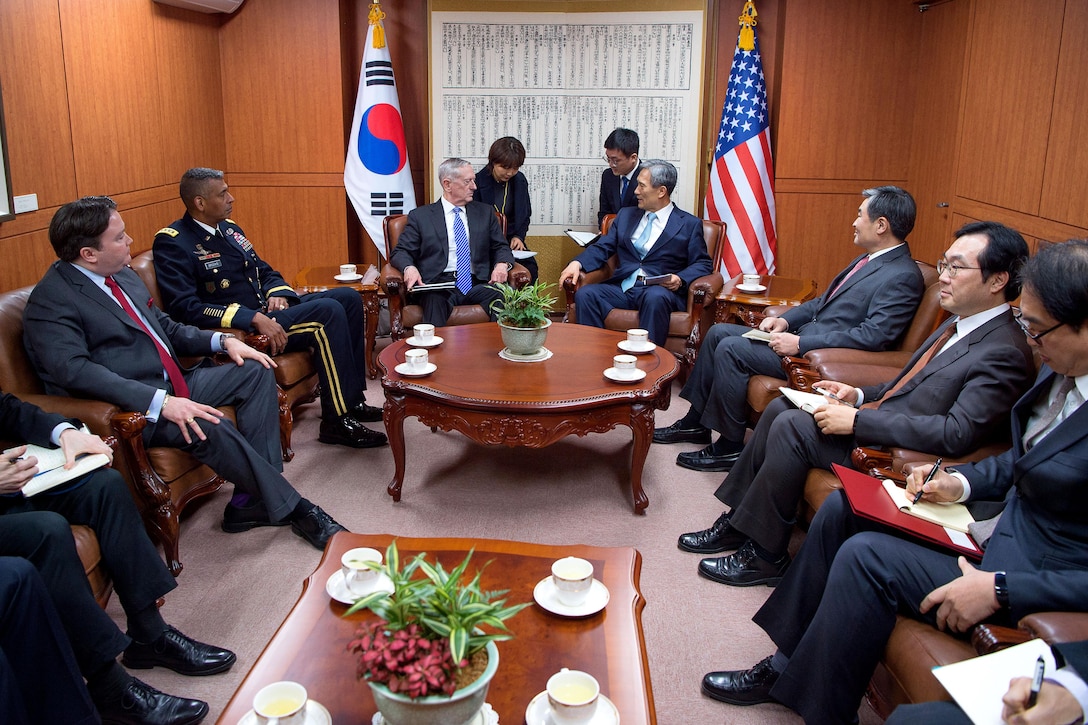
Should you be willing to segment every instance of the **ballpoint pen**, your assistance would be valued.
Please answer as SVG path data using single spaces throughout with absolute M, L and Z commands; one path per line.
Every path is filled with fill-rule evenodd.
M 943 458 L 938 457 L 932 469 L 928 473 L 923 481 L 922 486 L 917 493 L 911 505 L 917 504 L 922 497 L 924 492 L 924 485 L 932 481 L 943 461 Z
M 823 388 L 816 388 L 817 391 L 822 395 L 838 402 L 852 408 L 856 406 L 851 403 L 846 401 L 834 394 L 827 390 Z
M 1040 656 L 1037 659 L 1029 697 L 1026 709 L 1030 709 L 1036 705 L 1039 692 L 1044 679 L 1045 665 L 1044 657 Z

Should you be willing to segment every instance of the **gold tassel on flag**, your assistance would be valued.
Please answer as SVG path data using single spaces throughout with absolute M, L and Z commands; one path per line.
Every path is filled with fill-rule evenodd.
M 378 2 L 373 2 L 370 7 L 368 14 L 369 25 L 374 26 L 373 41 L 373 48 L 377 49 L 384 48 L 386 44 L 383 27 L 380 23 L 387 15 L 382 11 Z
M 738 19 L 741 29 L 739 34 L 738 45 L 741 50 L 750 51 L 754 49 L 754 28 L 757 24 L 757 13 L 753 0 L 747 0 L 741 14 Z

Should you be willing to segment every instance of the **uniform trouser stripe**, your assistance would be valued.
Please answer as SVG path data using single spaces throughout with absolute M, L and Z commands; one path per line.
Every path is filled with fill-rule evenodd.
M 329 393 L 338 416 L 342 416 L 348 412 L 347 406 L 328 337 L 322 324 L 313 322 L 295 324 L 288 328 L 287 332 L 288 336 L 295 334 L 307 334 L 312 335 L 315 347 L 320 355 L 329 383 Z

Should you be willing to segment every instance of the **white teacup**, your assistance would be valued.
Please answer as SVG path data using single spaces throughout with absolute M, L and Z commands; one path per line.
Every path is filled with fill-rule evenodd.
M 561 604 L 573 607 L 582 605 L 586 600 L 593 581 L 593 564 L 587 560 L 575 557 L 565 557 L 554 562 L 551 568 L 553 583 L 557 591 L 557 595 Z
M 373 586 L 379 575 L 378 571 L 370 568 L 365 564 L 369 562 L 380 565 L 383 559 L 382 552 L 372 548 L 362 547 L 351 549 L 344 553 L 341 560 L 341 569 L 347 589 L 353 594 L 358 595 L 368 593 L 372 590 Z
M 430 342 L 434 335 L 435 326 L 431 324 L 418 324 L 413 327 L 414 336 L 418 342 L 425 343 Z
M 757 274 L 744 274 L 742 280 L 744 285 L 750 287 L 759 286 L 761 283 L 761 275 Z
M 623 354 L 614 356 L 613 361 L 613 366 L 617 374 L 621 377 L 632 377 L 637 374 L 636 360 L 635 356 Z
M 627 330 L 627 341 L 631 344 L 637 347 L 645 347 L 648 342 L 648 331 L 644 329 L 638 329 L 636 328 Z
M 412 371 L 421 372 L 427 367 L 429 357 L 426 349 L 412 349 L 405 352 L 405 358 L 406 362 Z
M 300 684 L 292 681 L 279 681 L 266 686 L 257 692 L 253 701 L 253 708 L 258 717 L 258 721 L 270 725 L 294 725 L 304 723 L 306 719 L 305 711 L 308 697 L 306 689 Z
M 339 267 L 340 271 L 340 275 L 346 277 L 355 275 L 357 270 L 357 265 L 353 264 L 341 264 Z
M 592 720 L 596 711 L 600 691 L 599 684 L 593 676 L 585 672 L 564 668 L 549 678 L 546 688 L 549 704 L 551 708 L 551 720 L 558 725 L 584 725 Z

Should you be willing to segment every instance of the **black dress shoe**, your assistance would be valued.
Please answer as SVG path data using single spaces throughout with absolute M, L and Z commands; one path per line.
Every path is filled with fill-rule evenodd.
M 350 414 L 353 418 L 361 422 L 380 422 L 383 418 L 383 410 L 382 408 L 369 405 L 363 400 L 351 409 Z
M 711 442 L 711 433 L 710 429 L 700 426 L 689 428 L 684 427 L 682 419 L 666 427 L 654 428 L 653 443 L 668 444 L 683 442 L 706 444 Z
M 733 586 L 748 586 L 761 585 L 774 586 L 780 582 L 790 563 L 788 553 L 773 563 L 760 557 L 756 552 L 753 543 L 749 541 L 732 554 L 724 557 L 703 559 L 699 564 L 698 571 L 701 576 L 717 582 Z
M 224 532 L 231 533 L 244 532 L 256 527 L 269 526 L 284 526 L 290 523 L 286 519 L 275 521 L 270 520 L 264 501 L 257 501 L 249 506 L 243 507 L 238 507 L 228 503 L 224 510 L 223 519 L 221 527 Z
M 319 507 L 314 505 L 308 512 L 292 520 L 291 525 L 293 532 L 319 550 L 324 550 L 329 538 L 334 534 L 340 531 L 347 531 L 347 529 L 338 523 Z
M 134 669 L 146 669 L 158 666 L 165 667 L 184 675 L 198 676 L 214 674 L 228 670 L 236 660 L 236 655 L 228 650 L 199 642 L 188 637 L 172 626 L 168 626 L 166 631 L 153 643 L 145 644 L 133 641 L 124 651 L 122 662 L 126 667 Z
M 715 522 L 711 528 L 696 532 L 687 533 L 680 536 L 677 544 L 679 549 L 693 553 L 710 554 L 737 549 L 749 539 L 746 535 L 732 528 L 729 521 L 731 514 L 725 511 Z
M 95 704 L 104 725 L 195 725 L 205 718 L 209 710 L 208 704 L 200 700 L 176 697 L 159 691 L 134 677 L 118 701 L 110 704 Z
M 705 675 L 702 681 L 702 693 L 716 700 L 736 705 L 744 706 L 772 702 L 776 702 L 770 695 L 770 691 L 780 675 L 771 667 L 771 656 L 747 670 L 711 672 Z
M 676 462 L 679 466 L 693 470 L 707 472 L 723 472 L 730 471 L 741 455 L 742 449 L 737 451 L 721 455 L 713 453 L 711 445 L 698 451 L 679 453 Z
M 385 434 L 366 427 L 358 420 L 349 414 L 341 417 L 338 421 L 330 423 L 322 421 L 319 432 L 319 441 L 323 443 L 342 445 L 357 448 L 366 448 L 379 447 L 387 444 L 387 439 Z

